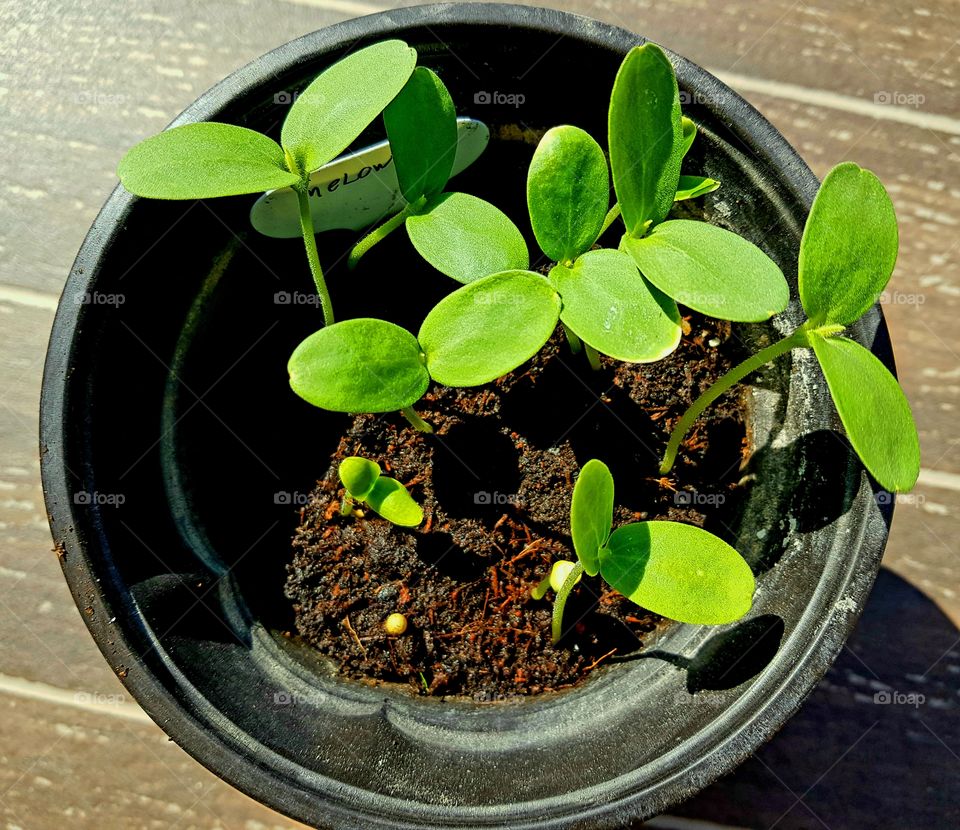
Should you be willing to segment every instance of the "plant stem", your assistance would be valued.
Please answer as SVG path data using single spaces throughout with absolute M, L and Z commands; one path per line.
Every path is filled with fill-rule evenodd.
M 296 188 L 298 199 L 301 229 L 312 276 L 321 302 L 325 325 L 332 325 L 335 321 L 331 299 L 319 260 L 306 183 L 305 182 Z
M 345 516 L 349 516 L 353 511 L 353 503 L 349 496 L 345 496 L 341 502 L 340 511 L 340 515 Z
M 609 210 L 606 215 L 599 235 L 602 235 L 621 214 L 621 208 L 618 201 Z
M 594 371 L 601 371 L 601 366 L 598 352 L 588 344 L 584 344 L 584 350 L 589 363 L 591 367 Z
M 682 416 L 673 429 L 660 467 L 660 473 L 664 475 L 671 471 L 679 449 L 687 433 L 704 410 L 719 397 L 750 374 L 769 362 L 795 348 L 808 345 L 807 328 L 804 324 L 789 336 L 761 350 L 727 372 L 698 397 Z
M 348 268 L 352 270 L 356 267 L 362 257 L 366 253 L 376 244 L 402 225 L 409 216 L 416 212 L 413 204 L 408 204 L 399 212 L 395 214 L 380 225 L 371 231 L 356 244 L 351 251 L 348 258 Z
M 419 431 L 426 433 L 433 433 L 434 431 L 432 426 L 421 418 L 411 405 L 403 408 L 401 412 L 412 426 Z
M 578 354 L 582 348 L 582 342 L 578 336 L 565 324 L 561 323 L 565 335 L 572 354 Z
M 534 600 L 542 600 L 550 588 L 551 584 L 552 569 L 547 575 L 535 588 L 531 590 L 531 595 Z
M 564 609 L 568 597 L 584 570 L 582 563 L 578 562 L 568 575 L 555 597 L 552 621 L 552 643 L 557 644 L 561 638 L 563 632 L 562 625 Z

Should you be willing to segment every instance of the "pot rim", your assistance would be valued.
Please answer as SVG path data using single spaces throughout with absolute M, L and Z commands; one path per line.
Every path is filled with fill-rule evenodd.
M 65 454 L 69 445 L 67 383 L 75 341 L 82 323 L 83 307 L 63 299 L 88 290 L 136 199 L 118 184 L 90 228 L 66 282 L 51 332 L 43 379 L 40 418 L 41 471 L 49 521 L 66 580 L 79 607 L 92 606 L 94 613 L 82 616 L 97 645 L 131 694 L 154 721 L 196 760 L 246 794 L 294 818 L 329 826 L 355 826 L 361 809 L 351 787 L 334 782 L 322 800 L 304 786 L 295 764 L 245 736 L 216 710 L 179 698 L 162 682 L 156 669 L 139 655 L 132 632 L 111 625 L 116 601 L 109 581 L 115 574 L 89 554 L 89 546 L 109 546 L 92 510 L 73 503 Z M 829 619 L 812 620 L 816 603 L 811 602 L 796 630 L 807 634 L 802 643 L 795 643 L 791 670 L 777 677 L 774 689 L 757 682 L 723 717 L 724 737 L 710 736 L 716 721 L 669 754 L 684 750 L 688 760 L 678 769 L 661 762 L 661 774 L 638 790 L 625 781 L 608 781 L 604 793 L 573 789 L 566 797 L 481 808 L 446 808 L 430 804 L 432 819 L 439 816 L 483 826 L 562 828 L 587 820 L 597 827 L 619 827 L 625 820 L 652 815 L 733 769 L 783 725 L 822 678 L 856 623 L 879 567 L 887 533 L 863 522 L 856 556 L 849 556 L 832 592 L 845 601 Z M 340 22 L 282 45 L 239 69 L 199 97 L 171 125 L 214 119 L 236 99 L 259 85 L 272 66 L 290 68 L 350 46 L 358 38 L 377 39 L 428 23 L 479 26 L 516 26 L 548 32 L 605 48 L 628 48 L 646 40 L 630 31 L 582 16 L 556 10 L 504 4 L 467 3 L 412 6 Z M 700 67 L 669 51 L 685 88 L 722 90 L 705 105 L 715 112 L 736 111 L 729 128 L 755 156 L 781 173 L 780 184 L 797 203 L 809 208 L 816 191 L 816 179 L 794 149 L 750 104 Z M 362 816 L 368 827 L 416 828 L 424 826 L 409 805 L 402 818 L 369 811 L 368 803 Z M 886 331 L 881 312 L 875 311 L 874 323 L 879 333 L 881 357 L 892 369 L 892 357 L 884 348 Z M 271 754 L 273 776 L 268 776 L 252 751 L 255 746 Z M 893 505 L 879 507 L 878 516 L 888 525 Z M 162 666 L 180 686 L 177 668 L 168 662 Z

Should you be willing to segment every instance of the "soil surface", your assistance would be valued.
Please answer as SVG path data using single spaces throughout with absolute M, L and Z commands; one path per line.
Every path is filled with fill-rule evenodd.
M 595 579 L 585 578 L 569 597 L 564 622 L 569 632 L 555 648 L 551 643 L 552 592 L 537 602 L 529 594 L 558 558 L 574 559 L 569 533 L 569 510 L 573 484 L 580 467 L 593 457 L 608 463 L 616 483 L 615 525 L 643 519 L 671 519 L 706 527 L 729 540 L 738 500 L 745 431 L 739 396 L 730 393 L 713 406 L 692 431 L 669 478 L 660 478 L 657 469 L 671 426 L 698 393 L 743 356 L 729 324 L 692 315 L 684 321 L 689 330 L 672 356 L 654 364 L 627 364 L 605 359 L 600 373 L 591 371 L 583 355 L 572 355 L 559 333 L 531 362 L 492 384 L 467 390 L 433 386 L 415 408 L 437 430 L 433 436 L 415 431 L 399 414 L 357 415 L 301 514 L 285 591 L 294 606 L 298 635 L 338 664 L 342 675 L 367 682 L 400 682 L 425 695 L 458 695 L 490 701 L 563 689 L 578 683 L 597 668 L 637 652 L 666 622 L 638 607 Z M 417 529 L 398 528 L 370 511 L 342 518 L 337 464 L 349 454 L 370 458 L 405 485 L 425 510 L 425 522 Z M 409 626 L 402 636 L 387 636 L 382 623 L 393 612 L 405 614 Z

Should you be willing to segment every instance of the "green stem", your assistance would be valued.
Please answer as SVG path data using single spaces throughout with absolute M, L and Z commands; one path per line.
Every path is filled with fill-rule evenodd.
M 295 188 L 298 196 L 300 223 L 310 269 L 321 303 L 325 325 L 332 325 L 335 321 L 331 298 L 323 273 L 318 254 L 306 183 Z
M 352 501 L 349 496 L 345 495 L 341 503 L 340 510 L 340 514 L 345 517 L 351 515 L 354 506 Z
M 808 345 L 807 325 L 799 327 L 792 335 L 765 348 L 748 358 L 725 374 L 700 395 L 686 411 L 673 429 L 660 468 L 660 473 L 664 475 L 670 472 L 676 459 L 678 451 L 687 433 L 704 410 L 719 397 L 750 374 L 769 362 L 795 348 Z
M 566 324 L 562 323 L 561 324 L 572 354 L 578 354 L 582 348 L 582 341 Z
M 552 621 L 552 641 L 555 645 L 560 641 L 563 631 L 562 626 L 564 610 L 568 597 L 584 570 L 582 563 L 578 562 L 571 570 L 560 589 L 556 594 L 555 598 Z
M 601 366 L 598 352 L 588 344 L 584 344 L 584 350 L 589 363 L 591 367 L 594 371 L 601 371 Z
M 411 406 L 402 408 L 401 412 L 412 426 L 419 431 L 426 433 L 434 433 L 433 427 L 422 419 Z
M 602 235 L 621 214 L 621 208 L 619 202 L 616 202 L 609 210 L 606 215 L 599 235 Z
M 546 595 L 551 586 L 551 581 L 552 569 L 547 575 L 535 588 L 531 590 L 531 595 L 534 600 L 542 600 Z
M 365 236 L 353 247 L 348 258 L 348 266 L 351 270 L 355 268 L 364 254 L 368 252 L 371 248 L 403 224 L 408 217 L 416 212 L 415 204 L 408 204 L 399 212 L 388 219 Z

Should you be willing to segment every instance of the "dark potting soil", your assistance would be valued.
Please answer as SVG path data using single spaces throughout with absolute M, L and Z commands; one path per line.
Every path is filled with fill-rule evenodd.
M 483 702 L 570 688 L 599 667 L 637 652 L 667 622 L 640 608 L 595 579 L 585 578 L 569 597 L 564 622 L 570 631 L 557 646 L 551 644 L 552 591 L 543 601 L 532 600 L 530 590 L 559 558 L 574 559 L 569 533 L 569 511 L 573 484 L 580 467 L 593 457 L 608 464 L 616 483 L 615 525 L 643 519 L 670 519 L 707 527 L 729 540 L 738 499 L 745 428 L 738 395 L 725 395 L 695 426 L 670 477 L 660 478 L 657 467 L 671 426 L 694 397 L 742 356 L 728 324 L 694 315 L 677 351 L 655 364 L 626 364 L 604 359 L 602 371 L 593 373 L 582 354 L 573 356 L 559 333 L 531 362 L 492 384 L 470 390 L 433 386 L 415 408 L 437 431 L 431 436 L 414 430 L 399 414 L 357 415 L 301 513 L 286 585 L 300 637 L 336 662 L 342 675 L 359 680 L 405 683 L 422 695 L 463 695 Z M 416 529 L 398 528 L 371 512 L 342 518 L 337 466 L 349 454 L 370 458 L 405 485 L 425 510 L 425 522 Z M 382 624 L 394 612 L 405 614 L 409 626 L 402 636 L 387 636 Z

